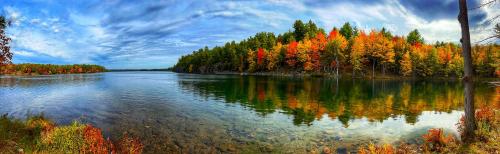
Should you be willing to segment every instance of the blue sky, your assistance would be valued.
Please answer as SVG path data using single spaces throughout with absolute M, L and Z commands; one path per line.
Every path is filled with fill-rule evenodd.
M 419 29 L 427 42 L 444 41 L 458 42 L 460 31 L 459 24 L 456 19 L 458 8 L 457 0 L 373 0 L 369 1 L 331 0 L 318 1 L 310 0 L 247 0 L 243 1 L 181 0 L 147 0 L 143 1 L 109 0 L 30 0 L 0 0 L 0 13 L 13 21 L 7 32 L 13 40 L 12 47 L 14 63 L 53 63 L 57 64 L 90 63 L 98 64 L 111 68 L 166 68 L 174 65 L 179 57 L 205 46 L 212 47 L 234 40 L 238 41 L 262 31 L 280 33 L 290 30 L 295 19 L 311 20 L 327 30 L 331 30 L 334 26 L 339 27 L 346 21 L 366 30 L 387 27 L 393 34 L 406 35 L 411 29 Z M 498 18 L 492 22 L 488 20 L 500 15 L 500 4 L 496 4 L 470 11 L 471 33 L 473 41 L 478 41 L 492 34 L 492 23 L 498 23 Z M 476 6 L 484 1 L 469 1 L 469 6 Z

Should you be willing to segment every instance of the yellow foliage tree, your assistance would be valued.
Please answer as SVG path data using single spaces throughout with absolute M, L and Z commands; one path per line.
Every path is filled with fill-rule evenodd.
M 255 60 L 256 55 L 255 51 L 254 51 L 250 49 L 248 49 L 247 61 L 249 64 L 248 72 L 254 72 L 256 69 L 257 64 Z
M 280 53 L 283 48 L 283 45 L 281 43 L 277 43 L 273 48 L 267 55 L 267 61 L 268 61 L 267 65 L 267 69 L 271 71 L 275 69 L 277 65 L 279 59 L 278 58 Z
M 310 54 L 311 50 L 312 43 L 306 36 L 303 41 L 299 42 L 298 47 L 297 45 L 298 53 L 298 58 L 299 62 L 303 63 L 304 69 L 305 71 L 309 71 L 313 70 L 313 65 L 312 63 Z
M 362 31 L 359 35 L 354 38 L 354 41 L 351 50 L 352 50 L 350 54 L 350 64 L 351 64 L 353 68 L 352 73 L 353 77 L 355 76 L 355 72 L 360 71 L 362 71 L 363 67 L 363 61 L 365 60 L 364 55 L 365 57 L 365 44 L 366 34 L 363 32 Z
M 400 60 L 401 68 L 401 73 L 403 76 L 407 76 L 411 74 L 412 72 L 412 67 L 413 69 L 412 63 L 409 52 L 406 52 L 403 56 L 401 62 Z

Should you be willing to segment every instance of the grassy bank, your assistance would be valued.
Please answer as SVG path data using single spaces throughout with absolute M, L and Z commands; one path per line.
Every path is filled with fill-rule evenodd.
M 41 116 L 33 116 L 29 117 L 24 121 L 4 115 L 0 117 L 0 153 L 111 153 L 141 153 L 143 146 L 138 139 L 129 137 L 125 134 L 119 141 L 112 141 L 103 137 L 100 129 L 88 124 L 83 124 L 76 121 L 69 125 L 59 126 L 56 125 L 51 121 Z
M 95 73 L 102 72 L 106 71 L 105 67 L 97 65 L 85 64 L 62 65 L 42 64 L 35 64 L 27 63 L 25 64 L 12 64 L 8 65 L 0 66 L 0 74 L 13 75 L 42 75 L 61 74 L 65 74 L 86 73 Z

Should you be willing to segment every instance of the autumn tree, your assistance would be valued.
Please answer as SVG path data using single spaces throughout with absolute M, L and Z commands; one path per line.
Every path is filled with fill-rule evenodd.
M 254 51 L 250 49 L 248 49 L 247 61 L 249 66 L 248 67 L 248 72 L 255 72 L 257 67 L 257 64 L 255 60 L 256 55 L 255 51 Z
M 394 64 L 395 60 L 394 58 L 395 56 L 394 48 L 393 47 L 393 43 L 391 39 L 383 35 L 385 34 L 383 33 L 381 33 L 383 37 L 384 38 L 379 38 L 380 40 L 377 46 L 379 46 L 379 48 L 380 52 L 384 55 L 381 57 L 382 71 L 383 75 L 385 75 L 385 71 L 387 66 L 393 64 Z M 392 36 L 391 37 L 392 39 Z
M 292 41 L 288 46 L 287 49 L 286 58 L 286 62 L 288 65 L 289 66 L 293 68 L 296 64 L 297 62 L 296 58 L 297 56 L 297 49 L 298 43 L 296 41 Z
M 273 48 L 267 55 L 267 69 L 270 71 L 274 70 L 277 66 L 279 62 L 279 58 L 281 51 L 283 47 L 283 45 L 282 44 L 278 42 Z
M 11 63 L 11 60 L 13 55 L 10 51 L 10 46 L 9 44 L 11 40 L 5 33 L 5 30 L 9 24 L 9 22 L 5 17 L 1 16 L 0 17 L 0 66 L 6 65 Z
M 363 63 L 365 60 L 364 55 L 365 57 L 365 44 L 366 34 L 363 32 L 361 32 L 358 36 L 354 37 L 353 44 L 351 48 L 352 49 L 350 57 L 350 63 L 352 66 L 352 74 L 353 78 L 355 77 L 355 73 L 358 72 L 362 71 L 364 67 L 363 68 Z
M 438 57 L 437 50 L 434 48 L 432 48 L 431 51 L 426 58 L 425 63 L 427 71 L 429 76 L 432 76 L 438 73 L 440 69 L 440 67 Z
M 320 54 L 323 53 L 327 45 L 327 41 L 325 36 L 323 32 L 318 32 L 314 38 L 312 39 L 311 40 L 311 55 L 310 55 L 314 70 L 319 71 L 319 70 L 321 67 L 321 59 Z
M 258 48 L 257 55 L 257 64 L 260 65 L 258 66 L 263 65 L 264 61 L 263 63 L 265 56 L 265 52 L 263 48 Z
M 344 55 L 344 51 L 347 47 L 348 42 L 347 41 L 344 36 L 341 35 L 335 27 L 330 33 L 328 37 L 328 42 L 325 51 L 325 58 L 329 63 L 330 61 L 330 68 L 335 67 L 337 78 L 339 75 L 339 67 L 340 63 L 339 59 L 345 59 L 346 55 Z M 334 59 L 334 61 L 331 60 Z
M 304 23 L 298 20 L 294 23 L 294 30 L 286 32 L 277 36 L 269 32 L 261 32 L 239 42 L 232 41 L 212 48 L 205 47 L 181 57 L 172 70 L 177 72 L 210 73 L 217 71 L 237 71 L 242 72 L 246 70 L 250 72 L 261 71 L 274 71 L 284 67 L 291 71 L 322 72 L 335 72 L 338 77 L 342 70 L 352 69 L 353 74 L 369 72 L 369 65 L 375 78 L 375 69 L 380 68 L 383 75 L 387 72 L 409 76 L 408 72 L 415 76 L 423 77 L 442 76 L 452 76 L 459 77 L 463 75 L 463 64 L 461 47 L 457 44 L 438 41 L 432 44 L 425 44 L 423 38 L 417 30 L 411 32 L 405 37 L 394 35 L 386 29 L 374 30 L 367 34 L 348 23 L 344 24 L 340 30 L 335 28 L 326 35 L 323 29 L 318 27 L 311 21 Z M 478 75 L 487 77 L 500 76 L 499 51 L 500 46 L 496 44 L 480 44 L 472 48 L 472 57 L 473 71 Z
M 312 43 L 310 39 L 307 37 L 305 38 L 299 42 L 297 48 L 298 53 L 297 54 L 298 61 L 302 64 L 305 71 L 309 71 L 313 70 L 313 66 L 311 54 L 310 55 Z
M 403 56 L 401 61 L 400 62 L 400 67 L 401 65 L 400 71 L 401 69 L 401 74 L 404 76 L 408 76 L 412 73 L 412 69 L 413 69 L 412 63 L 409 52 L 405 52 Z
M 392 38 L 394 52 L 395 54 L 395 58 L 394 56 L 395 62 L 396 62 L 394 67 L 396 68 L 395 72 L 400 72 L 401 64 L 399 63 L 402 59 L 404 54 L 409 51 L 410 47 L 406 41 L 405 38 L 397 36 L 396 36 Z
M 378 63 L 379 63 L 384 59 L 385 55 L 388 50 L 393 50 L 392 47 L 392 43 L 385 38 L 382 34 L 373 30 L 369 34 L 367 42 L 368 48 L 369 49 L 367 49 L 369 57 L 372 63 L 372 77 L 375 77 L 375 68 L 377 64 Z M 392 55 L 391 60 L 394 56 Z

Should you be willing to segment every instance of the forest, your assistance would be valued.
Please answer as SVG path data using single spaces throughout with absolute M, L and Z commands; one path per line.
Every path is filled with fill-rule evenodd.
M 312 74 L 317 73 L 338 75 L 352 75 L 352 77 L 365 77 L 390 75 L 412 77 L 463 77 L 463 61 L 461 48 L 459 44 L 438 41 L 433 44 L 426 43 L 418 30 L 413 30 L 406 36 L 400 36 L 394 35 L 386 29 L 365 31 L 354 26 L 347 22 L 340 29 L 335 27 L 327 34 L 323 28 L 319 28 L 313 21 L 305 22 L 298 20 L 293 24 L 293 29 L 277 36 L 270 32 L 261 32 L 238 43 L 234 41 L 227 43 L 223 46 L 217 46 L 211 49 L 205 47 L 181 57 L 171 69 L 176 72 L 207 74 L 221 72 L 246 72 L 250 73 L 263 72 L 277 72 L 291 74 L 303 73 Z M 473 67 L 476 75 L 483 77 L 500 77 L 500 44 L 477 44 L 472 47 Z
M 23 64 L 14 64 L 0 65 L 0 74 L 19 75 L 41 75 L 62 74 L 85 73 L 93 73 L 102 72 L 106 71 L 105 67 L 97 65 L 89 64 L 82 64 L 64 65 L 42 64 L 36 64 L 27 63 Z

